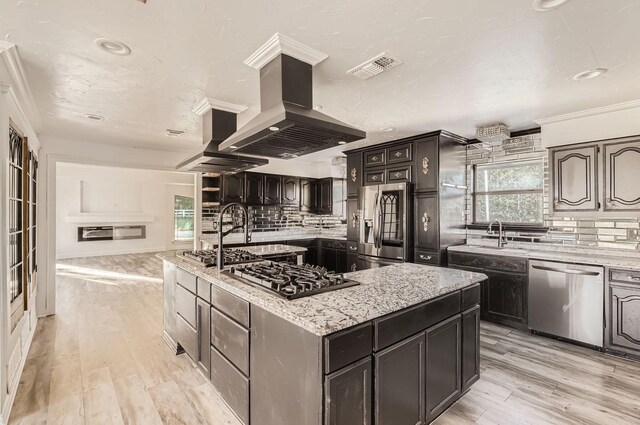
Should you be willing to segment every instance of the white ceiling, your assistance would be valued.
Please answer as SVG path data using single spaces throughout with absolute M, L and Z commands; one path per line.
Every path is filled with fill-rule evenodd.
M 640 98 L 640 0 L 571 0 L 559 9 L 542 13 L 532 10 L 531 0 L 329 0 L 180 1 L 148 0 L 146 5 L 134 0 L 0 0 L 0 37 L 18 45 L 43 121 L 42 133 L 99 142 L 190 151 L 201 143 L 199 118 L 191 109 L 206 96 L 250 107 L 239 119 L 242 125 L 259 111 L 258 72 L 242 62 L 276 32 L 285 34 L 330 56 L 314 69 L 314 103 L 323 105 L 323 112 L 368 131 L 368 144 L 442 128 L 466 137 L 473 137 L 475 126 L 502 121 L 515 130 L 534 126 L 534 119 L 626 101 Z M 400 66 L 365 82 L 349 75 L 346 71 L 384 50 L 403 61 Z M 132 55 L 124 57 L 110 55 L 94 47 L 94 39 L 102 37 L 117 39 L 132 47 Z M 574 74 L 597 66 L 611 69 L 601 78 L 578 82 L 571 80 Z M 104 122 L 94 122 L 82 117 L 86 112 L 105 116 Z M 185 130 L 183 137 L 166 137 L 166 128 Z M 328 153 L 319 153 L 306 160 L 326 160 Z M 397 128 L 392 134 L 379 131 L 385 125 Z

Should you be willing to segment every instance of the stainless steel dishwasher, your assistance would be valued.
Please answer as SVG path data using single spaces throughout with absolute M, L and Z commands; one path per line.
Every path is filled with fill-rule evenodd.
M 530 260 L 529 265 L 529 329 L 599 347 L 603 347 L 604 321 L 604 273 L 602 267 L 544 261 Z

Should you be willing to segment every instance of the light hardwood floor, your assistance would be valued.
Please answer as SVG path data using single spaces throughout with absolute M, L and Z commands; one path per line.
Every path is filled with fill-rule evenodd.
M 162 305 L 161 262 L 151 254 L 65 260 L 59 262 L 57 275 L 58 295 L 56 316 L 40 320 L 20 384 L 9 424 L 87 424 L 136 424 L 236 425 L 240 424 L 185 355 L 173 356 L 162 340 Z M 492 424 L 640 424 L 640 364 L 608 356 L 589 350 L 489 324 L 482 323 L 482 377 L 464 397 L 436 421 L 437 425 Z

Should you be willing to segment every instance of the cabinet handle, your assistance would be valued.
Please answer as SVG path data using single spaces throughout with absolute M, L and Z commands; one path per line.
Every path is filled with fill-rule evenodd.
M 422 217 L 423 229 L 424 233 L 428 232 L 428 226 L 430 219 L 427 212 L 425 212 Z
M 422 161 L 422 171 L 424 175 L 427 175 L 429 171 L 429 159 L 428 157 L 424 157 Z
M 351 271 L 353 272 L 357 271 L 357 264 L 355 263 L 351 265 Z
M 352 251 L 357 251 L 358 248 L 353 246 L 351 246 L 348 248 Z
M 374 181 L 377 181 L 378 180 L 378 176 L 376 175 L 375 175 L 370 178 Z
M 425 256 L 424 254 L 420 254 L 420 259 L 425 260 L 431 260 L 432 258 L 432 256 Z
M 402 152 L 401 151 L 397 151 L 395 154 L 395 158 L 396 157 L 398 158 L 402 156 Z
M 629 275 L 628 278 L 628 279 L 636 281 L 640 281 L 640 276 L 633 276 Z
M 374 157 L 371 157 L 372 162 L 376 162 L 378 161 L 378 157 L 376 156 L 372 156 Z
M 357 170 L 354 166 L 351 171 L 351 178 L 354 183 L 357 181 Z

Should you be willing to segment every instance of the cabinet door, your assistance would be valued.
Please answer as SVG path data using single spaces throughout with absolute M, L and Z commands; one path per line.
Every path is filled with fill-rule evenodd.
M 618 143 L 604 144 L 605 200 L 604 207 L 605 211 L 640 211 L 640 186 L 635 178 L 630 178 L 630 176 L 635 176 L 640 168 L 640 140 L 636 140 Z
M 375 425 L 419 424 L 425 423 L 426 410 L 425 405 L 425 383 L 426 344 L 425 333 L 423 332 L 376 354 L 374 359 L 375 365 L 374 410 Z
M 333 205 L 333 182 L 331 178 L 330 178 L 320 180 L 319 192 L 319 196 L 320 200 L 319 205 L 319 212 L 322 214 L 331 214 Z
M 347 250 L 337 250 L 335 251 L 336 255 L 336 264 L 335 271 L 338 273 L 345 273 L 349 271 L 348 268 Z
M 244 202 L 244 173 L 239 173 L 241 174 L 225 175 L 223 179 L 223 203 L 240 203 Z
M 357 242 L 359 238 L 359 224 L 358 199 L 348 199 L 346 203 L 347 215 L 346 214 L 347 224 L 347 240 Z
M 325 425 L 368 425 L 372 424 L 371 401 L 372 362 L 369 357 L 359 362 L 339 370 L 328 376 L 325 381 Z
M 211 324 L 210 317 L 210 304 L 201 298 L 197 298 L 197 324 L 196 328 L 197 334 L 197 353 L 196 357 L 197 363 L 200 368 L 208 378 L 210 375 L 210 328 Z
M 355 153 L 347 155 L 347 197 L 354 197 L 358 195 L 358 191 L 362 184 L 362 153 Z
M 250 205 L 262 205 L 264 201 L 264 175 L 260 174 L 252 173 L 247 173 L 246 176 L 245 192 L 246 194 L 245 202 Z
M 281 191 L 282 187 L 281 186 L 282 180 L 280 176 L 266 174 L 264 178 L 264 203 L 267 205 L 278 205 L 282 202 Z
M 640 351 L 640 286 L 620 286 L 611 284 L 609 287 L 609 304 L 610 308 L 609 327 L 611 330 L 609 337 L 609 345 L 613 347 L 620 348 L 638 355 Z
M 416 247 L 421 248 L 435 250 L 439 249 L 439 234 L 438 203 L 437 194 L 417 194 L 415 201 L 415 227 L 414 234 Z
M 480 375 L 480 306 L 476 306 L 462 313 L 462 354 L 461 356 L 462 368 L 461 372 L 462 376 L 462 392 L 465 392 L 474 383 L 479 379 Z
M 282 203 L 289 205 L 299 205 L 299 191 L 299 179 L 296 177 L 283 176 L 282 181 Z
M 485 270 L 488 280 L 483 295 L 485 296 L 486 310 L 487 315 L 492 318 L 499 319 L 516 321 L 522 323 L 528 323 L 528 317 L 527 309 L 528 301 L 528 275 L 503 272 L 491 270 Z
M 318 197 L 317 192 L 318 186 L 316 181 L 312 179 L 301 179 L 300 183 L 300 187 L 301 211 L 306 212 L 316 212 L 318 205 L 317 206 Z
M 416 191 L 438 191 L 438 172 L 439 160 L 438 137 L 435 136 L 415 141 L 416 161 Z
M 337 251 L 333 249 L 327 248 L 322 248 L 321 255 L 322 267 L 326 268 L 329 271 L 337 271 Z
M 427 424 L 432 421 L 458 399 L 461 393 L 461 316 L 457 315 L 426 330 L 427 355 L 426 362 L 426 408 Z
M 597 179 L 597 162 L 598 146 L 588 146 L 587 147 L 551 150 L 552 174 L 552 183 L 554 194 L 553 207 L 555 211 L 595 211 L 599 210 Z
M 371 151 L 364 153 L 364 166 L 369 167 L 386 165 L 385 152 L 384 148 L 379 150 Z
M 320 265 L 318 261 L 318 252 L 317 248 L 313 247 L 307 247 L 307 251 L 305 254 L 305 263 L 316 266 Z

